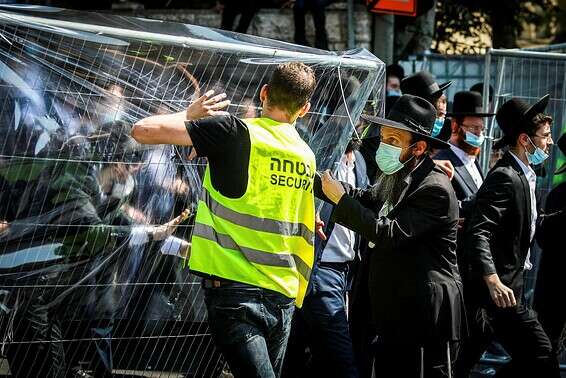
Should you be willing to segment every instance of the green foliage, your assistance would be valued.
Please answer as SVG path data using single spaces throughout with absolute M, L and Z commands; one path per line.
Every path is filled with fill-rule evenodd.
M 492 46 L 496 48 L 512 48 L 517 47 L 517 40 L 526 24 L 532 24 L 545 27 L 550 30 L 548 26 L 552 23 L 556 8 L 555 0 L 534 0 L 530 1 L 508 0 L 437 0 L 436 32 L 433 50 L 440 52 L 452 54 L 482 54 L 490 45 L 484 36 L 490 36 L 492 40 Z

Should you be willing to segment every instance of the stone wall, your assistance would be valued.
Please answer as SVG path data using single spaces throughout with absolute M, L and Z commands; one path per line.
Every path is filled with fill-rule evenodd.
M 285 41 L 293 42 L 294 24 L 292 11 L 288 9 L 262 9 L 255 17 L 248 31 L 249 34 Z M 209 27 L 220 27 L 221 15 L 213 10 L 201 10 L 181 9 L 177 10 L 165 9 L 163 10 L 146 10 L 130 12 L 129 15 L 192 24 Z M 326 23 L 329 36 L 329 46 L 331 50 L 345 50 L 347 46 L 348 29 L 347 24 L 347 12 L 345 3 L 338 3 L 327 7 L 327 18 Z M 360 4 L 355 10 L 354 20 L 355 24 L 355 47 L 362 47 L 371 50 L 372 36 L 372 15 Z M 307 38 L 314 45 L 314 29 L 312 18 L 307 13 Z

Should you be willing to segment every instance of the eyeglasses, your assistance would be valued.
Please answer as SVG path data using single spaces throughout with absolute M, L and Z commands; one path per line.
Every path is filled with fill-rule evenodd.
M 543 136 L 535 134 L 531 136 L 535 137 L 540 138 L 544 140 L 546 139 L 547 141 L 552 139 L 552 134 L 550 134 Z
M 472 125 L 460 124 L 460 127 L 462 127 L 469 130 L 480 133 L 484 131 L 484 126 L 482 125 Z

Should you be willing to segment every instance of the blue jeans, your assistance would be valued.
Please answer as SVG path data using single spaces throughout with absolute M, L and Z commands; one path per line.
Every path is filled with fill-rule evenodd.
M 318 375 L 328 377 L 359 377 L 353 349 L 346 312 L 346 298 L 348 269 L 346 264 L 322 264 L 316 269 L 311 277 L 311 290 L 306 297 L 302 308 L 296 312 L 293 322 L 293 327 L 285 364 L 284 375 L 288 377 L 294 377 Z M 309 346 L 312 353 L 312 365 L 309 370 L 308 364 L 305 360 L 305 346 Z
M 242 284 L 233 284 L 216 288 L 206 288 L 204 292 L 208 315 L 208 320 L 213 339 L 227 361 L 235 377 L 280 377 L 294 310 L 294 300 L 272 291 Z

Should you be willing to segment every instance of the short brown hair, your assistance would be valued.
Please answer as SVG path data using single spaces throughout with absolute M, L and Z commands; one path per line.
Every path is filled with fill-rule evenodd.
M 526 130 L 526 134 L 530 136 L 535 135 L 538 129 L 546 124 L 552 125 L 553 119 L 552 117 L 543 113 L 538 113 L 527 125 Z
M 316 79 L 313 70 L 302 62 L 291 62 L 289 63 L 279 64 L 275 69 L 268 84 L 268 91 L 267 98 L 270 105 L 287 111 L 290 115 L 295 113 L 309 101 L 314 91 L 316 84 Z

